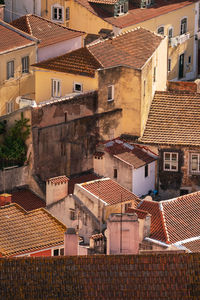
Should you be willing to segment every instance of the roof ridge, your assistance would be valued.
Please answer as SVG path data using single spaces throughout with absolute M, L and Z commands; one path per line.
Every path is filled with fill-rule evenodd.
M 27 24 L 28 27 L 31 35 L 33 35 L 32 29 L 30 24 L 29 17 L 27 14 L 25 17 Z
M 166 237 L 167 242 L 170 242 L 168 231 L 167 229 L 165 216 L 163 207 L 161 202 L 159 202 L 159 206 L 161 214 L 162 217 L 161 217 L 164 228 L 164 233 Z

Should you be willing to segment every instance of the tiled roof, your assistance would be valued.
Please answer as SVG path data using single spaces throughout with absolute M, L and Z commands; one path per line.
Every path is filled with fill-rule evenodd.
M 147 60 L 151 57 L 153 53 L 159 45 L 164 37 L 158 35 L 143 28 L 136 28 L 136 29 L 123 33 L 111 38 L 97 42 L 92 43 L 87 46 L 89 50 L 100 63 L 104 68 L 117 66 L 121 65 L 128 66 L 138 69 L 141 69 Z
M 196 240 L 195 240 L 185 243 L 180 244 L 185 247 L 190 251 L 194 253 L 196 252 L 200 252 L 200 239 Z
M 110 13 L 104 10 L 103 8 L 91 3 L 87 0 L 76 0 L 79 4 L 83 6 L 89 11 L 93 14 L 101 18 L 105 21 L 111 24 L 116 27 L 121 28 L 125 28 L 134 25 L 138 24 L 147 20 L 149 20 L 161 15 L 167 14 L 172 11 L 174 11 L 192 4 L 193 3 L 197 2 L 197 0 L 169 0 L 166 2 L 162 0 L 157 0 L 155 4 L 147 9 L 137 8 L 129 1 L 129 9 L 127 14 L 122 15 L 118 17 L 115 17 Z
M 43 208 L 37 209 L 30 212 L 26 212 L 23 208 L 16 204 L 11 204 L 6 206 L 0 207 L 0 252 L 2 256 L 16 256 L 16 255 L 30 252 L 62 244 L 64 243 L 64 232 L 66 231 L 66 227 L 50 214 Z
M 71 73 L 83 75 L 91 77 L 94 77 L 95 73 L 95 69 L 96 70 L 101 67 L 101 65 L 96 59 L 88 50 L 87 48 L 81 48 L 60 56 L 32 65 L 39 68 L 41 68 L 48 69 L 58 71 L 58 72 Z
M 124 140 L 119 138 L 118 138 L 111 140 L 104 143 L 104 150 L 112 155 L 116 158 L 132 166 L 137 169 L 156 160 L 156 155 L 149 150 L 148 148 L 138 144 L 131 144 Z
M 164 242 L 167 242 L 167 236 L 164 224 L 163 216 L 158 202 L 144 200 L 139 204 L 138 208 L 142 210 L 147 211 L 150 215 L 151 213 L 151 230 L 150 237 L 157 240 Z
M 20 189 L 12 192 L 12 201 L 13 203 L 17 203 L 19 205 L 27 211 L 30 211 L 38 208 L 45 207 L 46 205 L 45 201 L 43 200 L 29 189 L 27 189 L 23 188 L 25 189 Z
M 116 182 L 108 178 L 105 178 L 88 182 L 86 182 L 81 184 L 82 188 L 83 188 L 97 197 L 103 201 L 108 205 L 111 205 L 131 200 L 135 200 L 135 206 L 140 200 L 137 196 L 120 185 Z
M 119 300 L 123 299 L 130 300 L 136 299 L 147 300 L 180 300 L 199 299 L 200 281 L 199 282 L 200 259 L 200 253 L 184 254 L 186 253 L 176 254 L 162 253 L 164 254 L 134 255 L 105 255 L 75 256 L 36 258 L 1 259 L 0 262 L 0 298 L 9 300 L 14 299 L 35 299 L 39 300 L 46 299 L 75 299 L 92 300 L 96 299 L 103 300 Z
M 153 100 L 151 106 L 145 130 L 143 135 L 141 141 L 145 143 L 162 144 L 193 145 L 200 146 L 200 94 L 194 93 L 170 92 L 156 92 Z
M 39 45 L 39 47 L 43 47 L 49 45 L 75 38 L 84 34 L 83 32 L 78 31 L 67 28 L 60 25 L 51 21 L 35 15 L 29 14 L 28 14 L 17 19 L 12 22 L 11 25 L 35 37 L 41 41 Z
M 29 39 L 27 36 L 26 38 L 24 33 L 24 35 L 22 35 L 20 30 L 16 30 L 15 28 L 8 24 L 0 20 L 0 53 L 6 51 L 10 50 L 14 50 L 21 47 L 32 45 L 34 44 L 34 41 Z
M 152 215 L 151 224 L 151 238 L 166 242 L 171 244 L 175 243 L 196 237 L 200 237 L 200 229 L 199 225 L 200 215 L 200 192 L 197 192 L 185 195 L 173 199 L 161 201 L 162 202 L 148 201 L 144 200 L 139 206 L 138 208 L 147 211 Z M 200 248 L 197 250 L 200 251 Z M 198 243 L 194 244 L 197 245 Z
M 147 217 L 149 214 L 150 216 L 149 212 L 139 209 L 135 208 L 135 209 L 130 207 L 124 212 L 127 213 L 136 213 L 139 219 L 143 219 Z
M 70 180 L 64 175 L 62 176 L 55 177 L 48 179 L 48 183 L 55 184 L 55 185 L 65 183 L 66 183 Z
M 74 177 L 69 179 L 68 186 L 68 192 L 69 194 L 73 194 L 74 189 L 74 185 L 77 183 L 82 183 L 93 180 L 101 178 L 101 177 L 93 173 L 87 173 L 89 174 L 85 174 L 78 176 Z
M 116 3 L 120 0 L 88 0 L 88 2 L 93 3 L 105 4 L 110 5 L 111 3 L 111 5 Z

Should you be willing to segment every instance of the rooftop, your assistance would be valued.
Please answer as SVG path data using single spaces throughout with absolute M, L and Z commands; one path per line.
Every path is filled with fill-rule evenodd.
M 155 4 L 151 7 L 147 8 L 148 9 L 136 8 L 129 0 L 129 9 L 127 13 L 118 17 L 114 17 L 111 13 L 107 12 L 100 4 L 106 3 L 109 4 L 113 4 L 117 1 L 113 0 L 105 1 L 107 0 L 96 0 L 92 1 L 86 0 L 76 0 L 79 4 L 83 6 L 89 11 L 93 14 L 101 18 L 105 21 L 116 27 L 120 28 L 124 28 L 132 26 L 153 18 L 172 12 L 192 4 L 193 3 L 197 2 L 197 0 L 170 0 L 166 1 L 160 0 L 156 0 Z
M 32 14 L 28 14 L 17 19 L 12 22 L 11 25 L 35 37 L 40 40 L 39 48 L 40 47 L 44 47 L 49 45 L 54 44 L 71 39 L 81 36 L 85 33 L 64 27 L 63 26 L 51 21 L 41 17 Z
M 15 190 L 11 193 L 12 197 L 12 203 L 16 203 L 21 206 L 24 210 L 29 211 L 39 208 L 47 206 L 46 205 L 45 201 L 38 196 L 29 189 L 25 188 L 21 188 L 16 190 Z
M 40 68 L 54 70 L 60 72 L 78 74 L 91 77 L 95 77 L 95 71 L 100 68 L 105 68 L 119 66 L 128 66 L 133 68 L 140 69 L 152 55 L 161 42 L 163 37 L 142 28 L 138 28 L 127 32 L 108 39 L 92 43 L 86 47 L 78 49 L 58 57 L 34 64 L 35 67 Z
M 37 209 L 30 212 L 25 211 L 24 209 L 17 204 L 11 204 L 1 207 L 0 208 L 0 252 L 3 257 L 14 256 L 31 252 L 58 245 L 62 245 L 64 242 L 64 232 L 66 231 L 66 227 L 54 217 L 43 208 Z
M 83 183 L 89 181 L 95 180 L 101 178 L 101 177 L 93 173 L 86 173 L 88 174 L 83 174 L 75 176 L 69 179 L 68 186 L 68 192 L 69 194 L 73 194 L 74 190 L 74 185 L 77 183 Z
M 198 221 L 200 218 L 200 210 L 198 209 L 200 205 L 200 192 L 196 192 L 190 194 L 184 195 L 173 199 L 161 201 L 159 202 L 143 200 L 138 206 L 138 208 L 150 213 L 152 217 L 151 222 L 151 233 L 150 237 L 164 242 L 170 244 L 176 244 L 174 243 L 183 244 L 186 248 L 187 243 L 194 242 L 187 247 L 193 248 L 195 244 L 196 246 L 200 245 L 199 241 L 194 243 L 195 240 L 200 240 L 200 230 Z M 198 251 L 200 252 L 200 247 L 198 247 Z
M 0 53 L 3 53 L 9 51 L 14 51 L 14 50 L 22 48 L 26 46 L 30 46 L 35 44 L 35 42 L 33 38 L 27 34 L 27 35 L 20 30 L 17 29 L 7 23 L 0 20 Z
M 116 182 L 112 180 L 109 178 L 102 178 L 104 179 L 99 179 L 92 181 L 87 182 L 80 184 L 80 186 L 96 197 L 97 197 L 107 205 L 111 205 L 132 200 L 136 201 L 135 202 L 135 207 L 140 201 L 140 199 L 134 194 L 126 189 Z
M 143 136 L 139 139 L 144 143 L 158 144 L 181 145 L 189 145 L 200 146 L 200 125 L 199 127 L 200 119 L 200 94 L 196 93 L 170 92 L 156 92 L 153 100 L 151 106 L 145 130 Z

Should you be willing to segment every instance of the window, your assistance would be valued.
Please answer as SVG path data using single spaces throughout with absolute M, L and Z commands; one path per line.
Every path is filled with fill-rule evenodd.
M 149 164 L 145 165 L 145 178 L 148 177 L 149 165 L 147 165 Z
M 153 82 L 156 82 L 156 67 L 154 67 L 153 72 Z
M 74 209 L 70 209 L 70 218 L 71 220 L 75 220 L 76 218 L 75 214 L 75 210 Z
M 171 70 L 171 59 L 168 59 L 168 72 L 172 71 Z
M 178 171 L 178 153 L 170 152 L 164 152 L 164 164 L 163 169 L 166 171 Z
M 168 30 L 168 34 L 169 40 L 173 37 L 173 28 L 171 26 Z
M 116 178 L 117 178 L 117 169 L 115 167 L 113 177 Z
M 12 78 L 14 78 L 14 60 L 7 62 L 7 79 Z
M 145 97 L 146 93 L 146 81 L 144 79 L 143 86 L 143 97 Z
M 125 12 L 124 5 L 123 3 L 121 6 L 120 4 L 117 8 L 117 14 L 119 15 L 124 13 Z
M 82 92 L 83 90 L 82 84 L 80 83 L 74 83 L 74 92 Z
M 187 18 L 185 18 L 181 20 L 181 27 L 180 34 L 183 34 L 187 32 Z
M 108 94 L 107 97 L 108 97 L 107 100 L 110 101 L 114 100 L 114 85 L 109 85 L 107 89 Z
M 164 26 L 160 26 L 157 31 L 158 34 L 164 35 Z
M 52 96 L 53 98 L 57 98 L 61 96 L 61 85 L 60 80 L 56 79 L 52 79 Z
M 29 73 L 29 56 L 25 56 L 27 57 L 23 57 L 22 60 L 22 73 Z
M 193 173 L 200 173 L 200 154 L 191 154 L 190 159 L 190 172 Z
M 63 19 L 63 12 L 62 7 L 53 6 L 52 9 L 52 19 L 58 21 L 62 21 Z
M 131 202 L 125 203 L 124 209 L 125 207 L 125 213 L 128 209 L 129 208 L 132 206 L 132 203 Z
M 6 104 L 6 113 L 8 114 L 14 111 L 14 102 L 12 101 L 8 102 Z
M 68 6 L 66 9 L 66 21 L 70 19 L 70 8 Z
M 87 225 L 87 215 L 88 214 L 84 213 L 83 219 L 83 223 L 86 227 Z
M 57 249 L 53 249 L 53 256 L 63 256 L 64 254 L 64 248 L 59 248 Z
M 191 56 L 188 56 L 188 64 L 192 63 L 191 62 Z

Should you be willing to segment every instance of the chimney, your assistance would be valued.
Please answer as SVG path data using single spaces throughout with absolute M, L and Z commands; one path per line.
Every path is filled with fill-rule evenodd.
M 139 223 L 137 215 L 135 213 L 131 214 L 130 213 L 116 214 L 112 213 L 109 217 L 107 221 L 107 234 L 106 232 L 107 240 L 107 253 L 108 255 L 113 254 L 138 254 L 139 252 Z
M 65 176 L 57 176 L 59 177 L 50 178 L 46 183 L 46 204 L 47 206 L 60 200 L 65 198 L 68 194 L 68 183 L 69 179 Z
M 5 194 L 1 194 L 0 197 L 0 206 L 3 206 L 11 203 L 11 198 L 12 198 L 11 194 L 3 193 Z
M 64 255 L 67 256 L 65 255 L 73 256 L 78 255 L 78 245 L 79 247 L 78 239 L 78 235 L 76 233 L 75 228 L 68 228 L 64 235 Z

